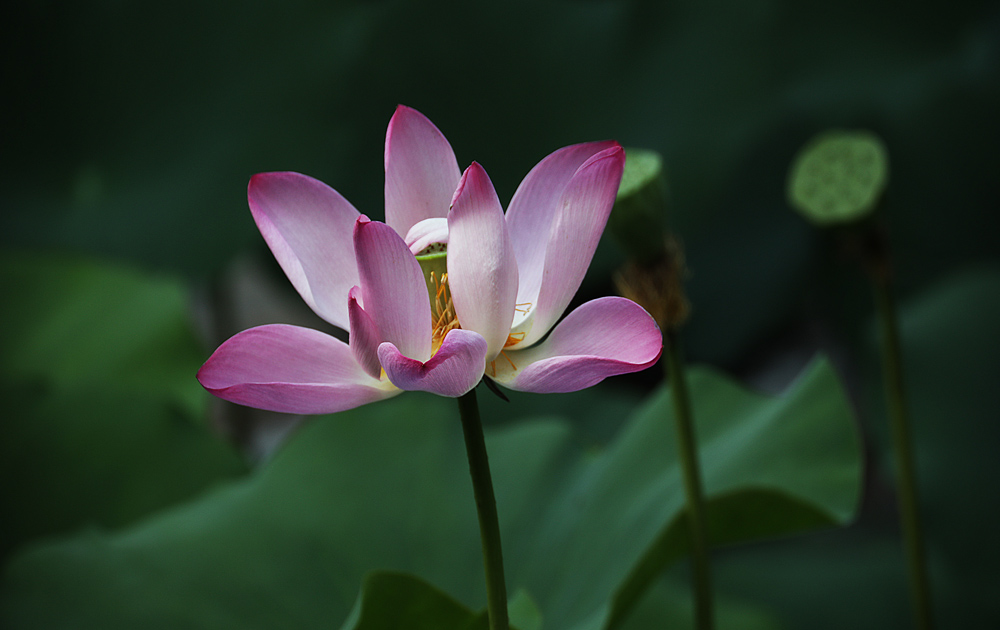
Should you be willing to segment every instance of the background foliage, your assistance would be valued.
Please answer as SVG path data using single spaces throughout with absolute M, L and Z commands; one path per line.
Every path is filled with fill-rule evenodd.
M 960 627 L 989 627 L 1000 619 L 987 594 L 995 592 L 998 554 L 988 529 L 998 516 L 992 457 L 1000 438 L 992 386 L 998 375 L 997 137 L 1000 100 L 1000 11 L 993 2 L 961 2 L 933 12 L 855 1 L 832 4 L 565 1 L 481 6 L 455 2 L 124 3 L 107 1 L 20 3 L 1 23 L 4 130 L 0 158 L 0 314 L 0 390 L 5 408 L 0 455 L 4 571 L 0 615 L 21 609 L 22 568 L 61 549 L 82 549 L 120 534 L 126 539 L 270 473 L 267 466 L 249 477 L 232 441 L 260 457 L 268 436 L 287 430 L 288 422 L 209 404 L 192 375 L 221 339 L 250 324 L 270 322 L 314 323 L 280 275 L 250 219 L 244 192 L 250 174 L 270 170 L 298 170 L 326 181 L 373 218 L 382 215 L 382 139 L 394 106 L 403 102 L 430 116 L 452 142 L 462 166 L 475 159 L 487 169 L 505 203 L 529 167 L 560 145 L 604 138 L 658 150 L 667 164 L 672 203 L 669 221 L 687 248 L 694 315 L 683 337 L 688 356 L 772 393 L 783 389 L 820 348 L 831 354 L 859 413 L 867 461 L 862 509 L 856 525 L 829 534 L 718 552 L 719 589 L 736 613 L 791 627 L 894 627 L 908 621 L 875 361 L 870 296 L 841 235 L 816 232 L 786 206 L 783 183 L 793 154 L 814 134 L 830 127 L 865 127 L 881 135 L 889 151 L 891 174 L 884 215 L 896 255 L 896 281 L 904 306 L 904 341 L 935 592 L 942 618 Z M 575 440 L 599 453 L 660 379 L 657 369 L 569 396 L 514 396 L 510 406 L 483 399 L 485 417 L 496 428 L 537 414 L 567 418 Z M 644 600 L 634 619 L 686 619 L 681 566 Z M 577 301 L 612 292 L 610 277 L 627 253 L 605 238 Z M 343 584 L 343 603 L 356 601 L 359 583 Z M 309 432 L 328 430 L 315 425 L 294 436 L 289 451 Z M 401 522 L 389 512 L 381 525 L 390 531 Z

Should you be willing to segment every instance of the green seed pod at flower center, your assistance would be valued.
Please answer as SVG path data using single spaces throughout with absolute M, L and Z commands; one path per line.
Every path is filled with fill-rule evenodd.
M 423 272 L 428 292 L 431 308 L 432 330 L 432 352 L 436 353 L 448 332 L 461 327 L 457 318 L 448 284 L 447 265 L 447 245 L 443 243 L 433 243 L 419 252 L 415 257 Z

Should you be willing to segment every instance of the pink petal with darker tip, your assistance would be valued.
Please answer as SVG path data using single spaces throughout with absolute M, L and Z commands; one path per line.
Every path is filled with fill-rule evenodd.
M 380 360 L 390 381 L 401 389 L 412 391 L 425 391 L 448 397 L 458 397 L 468 392 L 478 384 L 484 373 L 487 344 L 483 337 L 472 331 L 457 329 L 449 332 L 437 353 L 425 363 L 406 357 L 392 343 L 383 343 L 378 350 Z
M 359 213 L 339 193 L 318 180 L 293 172 L 259 173 L 251 178 L 248 188 L 248 201 L 257 226 L 282 269 L 307 304 L 326 321 L 346 330 L 349 324 L 345 298 L 348 290 L 358 281 L 351 232 Z
M 544 336 L 562 315 L 582 282 L 601 237 L 613 206 L 624 168 L 625 154 L 619 145 L 596 154 L 579 168 L 563 192 L 558 205 L 560 215 L 557 219 L 546 252 L 542 281 L 534 306 L 532 327 L 523 341 L 524 345 L 531 345 Z
M 399 105 L 388 125 L 384 154 L 385 176 L 385 203 L 386 223 L 404 237 L 413 225 L 425 219 L 446 216 L 453 194 L 461 175 L 453 150 L 444 136 L 432 122 L 416 110 Z
M 514 390 L 541 393 L 571 392 L 590 387 L 610 376 L 640 371 L 655 364 L 661 354 L 662 338 L 659 328 L 646 311 L 632 301 L 618 297 L 606 297 L 587 302 L 576 309 L 555 327 L 547 339 L 537 346 L 522 350 L 505 350 L 509 361 L 497 359 L 487 374 L 503 385 Z
M 487 360 L 491 361 L 502 350 L 510 332 L 513 318 L 518 284 L 517 266 L 500 203 L 491 181 L 480 165 L 474 162 L 466 171 L 457 190 L 452 209 L 448 217 L 449 242 L 448 249 L 448 281 L 457 316 L 462 328 L 478 332 L 488 343 Z
M 250 329 L 237 334 L 222 344 L 198 371 L 197 379 L 211 393 L 230 402 L 261 409 L 286 413 L 307 414 L 335 413 L 399 394 L 398 389 L 367 374 L 355 360 L 348 345 L 337 339 L 315 330 L 295 326 L 275 324 Z
M 431 357 L 431 317 L 429 297 L 421 268 L 401 237 L 386 224 L 372 221 L 363 216 L 357 220 L 354 230 L 354 240 L 362 303 L 366 312 L 370 315 L 383 341 L 392 342 L 405 355 L 424 362 Z

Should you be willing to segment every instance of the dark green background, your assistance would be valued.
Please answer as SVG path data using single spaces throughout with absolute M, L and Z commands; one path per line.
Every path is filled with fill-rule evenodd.
M 905 317 L 917 322 L 905 330 L 937 595 L 944 615 L 968 628 L 997 621 L 996 604 L 987 605 L 997 548 L 984 524 L 996 523 L 998 502 L 993 457 L 1000 440 L 996 399 L 988 395 L 998 377 L 1000 12 L 995 2 L 954 3 L 928 10 L 889 3 L 505 2 L 482 7 L 468 2 L 18 3 L 1 22 L 0 246 L 4 249 L 4 503 L 29 513 L 7 519 L 4 551 L 41 534 L 65 533 L 66 502 L 81 514 L 108 504 L 115 517 L 98 522 L 111 528 L 197 492 L 210 480 L 241 474 L 238 458 L 213 438 L 204 417 L 207 402 L 183 376 L 249 316 L 224 298 L 231 292 L 233 261 L 251 259 L 292 303 L 296 299 L 256 233 L 244 188 L 252 173 L 294 169 L 326 181 L 372 218 L 381 218 L 384 128 L 398 102 L 429 115 L 451 141 L 461 165 L 483 163 L 505 204 L 528 169 L 558 146 L 609 137 L 665 156 L 672 201 L 669 222 L 686 245 L 693 317 L 683 337 L 690 360 L 708 362 L 770 390 L 782 387 L 817 348 L 830 351 L 853 395 L 869 444 L 865 508 L 857 526 L 829 537 L 725 554 L 719 587 L 766 603 L 794 627 L 889 627 L 906 623 L 875 359 L 872 351 L 871 301 L 859 269 L 834 234 L 817 232 L 787 208 L 784 175 L 797 148 L 828 127 L 867 127 L 884 139 L 890 155 L 890 183 L 883 218 L 888 223 Z M 199 471 L 138 501 L 127 487 L 113 496 L 96 485 L 90 494 L 40 495 L 88 458 L 87 440 L 46 449 L 46 418 L 108 416 L 104 446 L 121 435 L 113 426 L 130 418 L 157 418 L 161 429 L 131 432 L 123 444 L 155 441 L 163 427 L 191 427 L 203 437 L 187 442 L 171 429 L 179 452 L 198 452 Z M 506 411 L 485 411 L 491 425 L 541 407 L 576 419 L 584 440 L 603 441 L 656 378 L 657 372 L 612 381 L 588 394 L 515 398 Z M 93 326 L 106 326 L 106 352 L 59 338 L 24 339 L 22 323 L 42 322 L 58 334 L 58 313 L 77 313 L 93 299 Z M 625 257 L 622 246 L 604 238 L 578 300 L 613 292 L 609 277 Z M 124 322 L 101 321 L 99 301 L 122 293 L 114 287 L 133 287 Z M 52 368 L 46 362 L 45 339 L 60 339 L 69 359 Z M 166 468 L 139 457 L 151 481 Z M 109 277 L 89 272 L 92 264 L 122 267 Z M 191 303 L 200 315 L 199 337 L 187 323 Z M 61 271 L 60 261 L 85 259 L 84 270 Z M 95 354 L 122 358 L 88 369 Z

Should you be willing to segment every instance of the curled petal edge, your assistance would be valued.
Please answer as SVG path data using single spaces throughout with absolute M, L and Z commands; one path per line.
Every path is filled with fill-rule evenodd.
M 424 391 L 448 397 L 460 397 L 476 386 L 484 374 L 487 343 L 481 335 L 472 331 L 457 329 L 449 332 L 437 353 L 424 363 L 402 355 L 393 343 L 385 342 L 380 345 L 378 351 L 379 358 L 388 378 L 395 386 L 408 391 Z
M 360 293 L 360 287 L 356 286 L 350 290 L 348 297 L 348 308 L 350 320 L 349 345 L 356 361 L 366 373 L 374 378 L 380 378 L 381 370 L 377 355 L 377 348 L 381 340 L 377 325 L 359 303 Z

